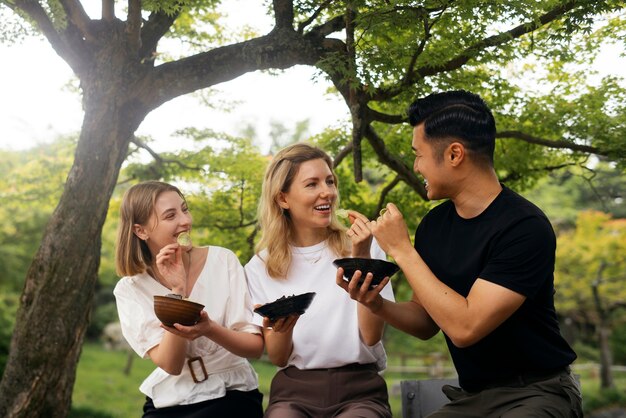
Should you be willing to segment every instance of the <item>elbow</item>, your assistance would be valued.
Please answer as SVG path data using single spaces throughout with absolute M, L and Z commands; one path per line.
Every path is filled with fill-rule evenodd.
M 382 340 L 382 330 L 379 332 L 370 332 L 362 333 L 361 336 L 363 343 L 370 347 L 375 345 Z
M 482 339 L 482 336 L 478 335 L 474 330 L 467 328 L 448 334 L 447 334 L 451 341 L 456 347 L 461 348 L 466 348 L 471 346 L 475 344 Z
M 375 345 L 382 339 L 379 337 L 372 336 L 368 337 L 365 337 L 363 340 L 366 345 L 370 347 Z
M 417 338 L 425 341 L 430 339 L 436 335 L 439 331 L 438 327 L 437 329 L 431 330 L 425 330 L 421 329 L 415 330 L 412 332 L 410 332 L 411 335 Z
M 268 355 L 269 359 L 272 364 L 278 367 L 283 367 L 287 366 L 288 362 L 288 358 L 281 356 L 276 356 Z
M 260 359 L 263 354 L 265 348 L 265 344 L 263 336 L 261 334 L 257 334 L 255 339 L 249 354 L 248 354 L 247 358 L 256 359 Z
M 264 348 L 262 344 L 259 348 L 252 352 L 248 358 L 256 359 L 260 359 L 263 354 L 264 350 Z
M 434 322 L 434 321 L 430 320 L 425 322 L 417 322 L 413 323 L 409 326 L 404 329 L 406 333 L 415 337 L 422 340 L 428 340 L 435 336 L 440 330 L 439 326 Z
M 283 368 L 281 367 L 286 367 L 288 363 L 286 359 L 270 359 L 271 363 L 278 367 Z
M 450 337 L 450 339 L 453 345 L 458 348 L 466 348 L 472 345 L 468 340 L 458 338 L 454 338 Z
M 180 375 L 182 372 L 183 367 L 181 364 L 180 366 L 176 365 L 160 365 L 162 366 L 158 366 L 167 373 L 171 375 L 176 376 Z

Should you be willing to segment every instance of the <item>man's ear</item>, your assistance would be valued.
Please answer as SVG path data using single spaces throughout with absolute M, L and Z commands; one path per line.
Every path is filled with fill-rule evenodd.
M 276 197 L 276 201 L 280 207 L 284 210 L 288 210 L 289 209 L 289 205 L 286 200 L 283 192 L 280 192 L 277 198 Z
M 449 161 L 453 166 L 457 166 L 464 159 L 465 153 L 465 149 L 464 145 L 458 142 L 454 142 L 449 145 L 448 150 L 447 157 Z
M 134 224 L 133 227 L 133 232 L 138 238 L 142 240 L 146 240 L 148 237 L 148 235 L 143 227 L 144 226 L 142 226 L 138 224 Z

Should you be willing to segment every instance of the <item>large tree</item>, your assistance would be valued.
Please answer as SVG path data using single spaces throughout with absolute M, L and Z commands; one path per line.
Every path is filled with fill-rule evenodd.
M 623 311 L 626 306 L 626 290 L 623 285 L 626 278 L 626 219 L 612 219 L 610 215 L 594 211 L 584 211 L 579 213 L 575 228 L 561 233 L 558 238 L 557 259 L 555 278 L 558 288 L 555 299 L 560 312 L 576 322 L 581 327 L 591 327 L 594 331 L 600 353 L 600 375 L 602 388 L 613 388 L 614 384 L 611 371 L 612 363 L 612 354 L 610 344 L 610 336 L 615 324 L 624 319 Z
M 127 0 L 124 14 L 117 12 L 114 0 L 101 0 L 101 18 L 90 17 L 79 0 L 0 0 L 7 9 L 42 34 L 79 79 L 85 114 L 74 159 L 60 200 L 49 221 L 40 246 L 27 273 L 6 368 L 0 387 L 0 417 L 65 417 L 70 404 L 77 360 L 89 317 L 100 258 L 100 237 L 110 198 L 131 143 L 140 144 L 133 134 L 148 113 L 170 99 L 240 77 L 247 72 L 303 65 L 313 66 L 330 79 L 350 110 L 352 135 L 336 147 L 336 164 L 351 153 L 355 180 L 362 180 L 362 153 L 370 152 L 393 173 L 385 193 L 400 184 L 425 197 L 424 188 L 412 171 L 405 145 L 408 134 L 404 123 L 404 109 L 413 96 L 434 90 L 462 87 L 482 93 L 497 113 L 499 122 L 500 154 L 512 157 L 499 173 L 514 180 L 535 171 L 575 162 L 593 152 L 620 161 L 625 147 L 614 140 L 623 134 L 623 89 L 607 79 L 596 88 L 571 89 L 570 83 L 556 83 L 554 95 L 522 95 L 523 89 L 508 80 L 503 71 L 509 63 L 527 55 L 556 62 L 549 74 L 563 73 L 562 63 L 593 56 L 593 43 L 577 37 L 582 33 L 595 40 L 622 34 L 620 16 L 601 22 L 598 18 L 624 6 L 622 1 L 561 0 L 496 2 L 473 0 L 385 1 L 347 0 L 343 1 L 275 0 L 267 6 L 275 24 L 267 34 L 227 42 L 211 32 L 218 20 L 219 0 Z M 162 58 L 163 38 L 175 34 L 193 43 L 197 50 L 185 57 Z M 606 118 L 585 124 L 585 114 L 601 114 L 609 106 Z M 528 168 L 521 161 L 529 154 L 539 163 Z M 565 149 L 567 153 L 545 151 Z

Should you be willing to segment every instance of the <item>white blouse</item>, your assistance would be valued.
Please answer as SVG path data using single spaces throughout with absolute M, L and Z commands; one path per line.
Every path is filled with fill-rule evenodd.
M 293 331 L 293 348 L 287 366 L 295 366 L 300 369 L 332 368 L 354 363 L 366 364 L 375 363 L 380 371 L 386 367 L 386 354 L 381 341 L 369 347 L 362 340 L 358 325 L 357 309 L 358 303 L 350 298 L 349 294 L 337 285 L 335 281 L 337 269 L 331 262 L 338 257 L 330 250 L 325 241 L 310 247 L 292 247 L 292 263 L 285 279 L 274 279 L 268 275 L 262 258 L 267 256 L 266 250 L 255 256 L 244 266 L 253 304 L 263 304 L 272 302 L 283 296 L 290 296 L 310 292 L 316 292 L 314 299 L 305 313 L 300 316 Z M 373 258 L 385 259 L 385 254 L 374 241 L 371 252 Z M 390 283 L 380 293 L 386 299 L 395 301 Z M 256 314 L 253 322 L 262 325 L 262 317 Z
M 258 387 L 258 377 L 248 360 L 233 354 L 206 337 L 200 337 L 188 344 L 187 358 L 201 356 L 209 378 L 199 383 L 195 383 L 188 365 L 184 367 L 180 375 L 171 375 L 158 367 L 144 380 L 139 390 L 151 398 L 157 408 L 169 406 L 195 403 L 225 396 L 226 390 L 250 391 Z M 189 299 L 205 305 L 204 309 L 212 320 L 229 329 L 256 334 L 260 334 L 260 328 L 252 323 L 253 313 L 243 269 L 236 255 L 231 251 L 222 247 L 210 246 L 205 264 L 190 294 Z M 154 313 L 153 295 L 166 295 L 170 291 L 147 274 L 121 278 L 114 290 L 123 335 L 133 349 L 140 356 L 147 359 L 149 350 L 159 344 L 165 331 Z M 200 380 L 205 377 L 198 362 L 193 363 L 195 377 Z

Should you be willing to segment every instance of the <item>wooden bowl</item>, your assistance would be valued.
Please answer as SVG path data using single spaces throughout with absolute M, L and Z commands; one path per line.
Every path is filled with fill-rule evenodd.
M 200 318 L 200 314 L 205 305 L 187 300 L 180 299 L 169 296 L 158 296 L 154 295 L 154 310 L 157 317 L 162 323 L 168 326 L 173 326 L 174 323 L 178 323 L 182 325 L 189 326 L 196 324 Z

